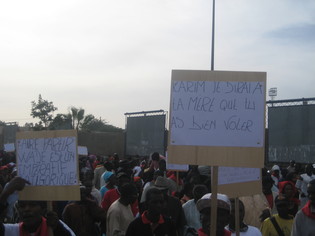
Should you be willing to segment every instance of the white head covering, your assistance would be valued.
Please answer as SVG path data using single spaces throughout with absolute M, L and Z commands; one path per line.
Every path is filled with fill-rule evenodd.
M 223 209 L 225 209 L 229 211 L 231 210 L 231 204 L 229 199 L 227 195 L 218 193 L 217 196 L 217 207 Z M 199 212 L 205 208 L 207 208 L 211 207 L 211 201 L 210 201 L 212 194 L 210 193 L 206 193 L 202 198 L 198 200 L 197 204 L 197 208 Z
M 280 167 L 278 165 L 274 165 L 271 169 L 271 171 L 279 170 L 280 172 Z

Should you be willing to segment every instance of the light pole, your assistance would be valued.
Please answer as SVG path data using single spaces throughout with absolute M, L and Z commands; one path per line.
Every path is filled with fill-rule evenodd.
M 212 37 L 211 52 L 211 69 L 213 72 L 214 68 L 214 47 L 215 25 L 215 0 L 213 0 L 212 16 Z

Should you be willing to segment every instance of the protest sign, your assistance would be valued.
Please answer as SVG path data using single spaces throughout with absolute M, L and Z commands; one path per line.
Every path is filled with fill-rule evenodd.
M 15 147 L 14 143 L 7 143 L 9 144 L 4 144 L 4 151 L 7 152 L 15 152 Z
M 168 157 L 168 153 L 166 151 L 165 159 L 166 157 L 166 169 L 172 171 L 188 171 L 189 169 L 189 165 L 179 164 L 175 164 L 169 163 Z
M 188 165 L 176 164 L 167 163 L 167 170 L 176 171 L 187 171 L 189 170 L 189 166 Z
M 78 169 L 77 146 L 77 134 L 75 130 L 67 130 L 63 131 L 49 131 L 27 132 L 21 132 L 17 133 L 16 141 L 17 159 L 17 170 L 19 176 L 29 181 L 32 185 L 26 186 L 24 190 L 19 193 L 20 194 L 19 199 L 26 200 L 80 200 Z
M 169 160 L 171 163 L 182 164 L 224 166 L 245 167 L 263 167 L 264 161 L 265 106 L 266 72 L 240 72 L 218 71 L 195 71 L 173 70 L 172 74 L 171 93 L 170 116 L 169 120 L 170 131 L 168 151 L 169 155 Z
M 86 146 L 78 146 L 78 155 L 85 156 L 89 155 L 88 154 L 88 150 Z
M 218 192 L 221 193 L 226 194 L 230 197 L 238 197 L 251 195 L 258 194 L 262 192 L 261 174 L 261 168 L 254 168 L 232 167 L 218 167 Z

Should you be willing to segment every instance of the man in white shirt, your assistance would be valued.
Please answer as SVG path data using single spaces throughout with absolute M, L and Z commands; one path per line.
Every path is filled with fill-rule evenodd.
M 128 227 L 130 223 L 134 220 L 134 216 L 132 212 L 130 204 L 136 200 L 138 196 L 136 187 L 133 184 L 127 183 L 119 188 L 120 194 L 120 198 L 113 203 L 109 208 L 107 213 L 106 226 L 106 236 L 125 236 Z
M 309 201 L 307 203 L 296 215 L 294 220 L 293 227 L 291 234 L 293 236 L 310 236 L 314 235 L 315 229 L 315 180 L 311 180 L 307 187 Z
M 194 199 L 192 199 L 183 204 L 183 210 L 185 215 L 186 221 L 188 226 L 193 228 L 197 231 L 201 228 L 200 215 L 199 211 L 197 209 L 196 204 L 198 200 L 208 192 L 208 190 L 206 186 L 204 185 L 196 185 L 193 189 L 193 193 Z
M 313 173 L 313 168 L 312 164 L 307 164 L 305 168 L 305 171 L 306 173 L 300 175 L 300 177 L 297 181 L 296 183 L 296 187 L 299 191 L 300 193 L 299 198 L 301 202 L 300 204 L 300 208 L 303 208 L 305 204 L 306 204 L 308 200 L 307 195 L 308 195 L 307 190 L 307 186 L 310 181 L 314 179 L 315 179 L 315 175 Z

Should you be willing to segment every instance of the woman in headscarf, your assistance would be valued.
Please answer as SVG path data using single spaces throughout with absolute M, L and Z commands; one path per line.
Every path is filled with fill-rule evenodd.
M 297 190 L 295 187 L 294 183 L 291 181 L 282 181 L 284 182 L 279 182 L 279 196 L 286 198 L 289 202 L 290 203 L 289 210 L 289 214 L 293 216 L 295 216 L 298 210 L 300 202 L 298 198 L 295 197 L 296 192 Z

